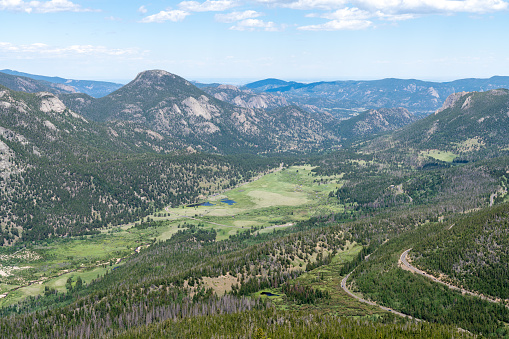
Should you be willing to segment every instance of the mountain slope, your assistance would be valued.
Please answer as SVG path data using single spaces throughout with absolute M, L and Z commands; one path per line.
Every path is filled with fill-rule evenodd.
M 442 108 L 431 115 L 413 124 L 394 134 L 394 140 L 397 140 L 400 144 L 421 149 L 437 149 L 454 152 L 458 154 L 463 153 L 467 154 L 480 151 L 489 152 L 496 152 L 505 149 L 509 146 L 509 90 L 502 89 L 483 92 L 465 92 L 453 94 L 447 99 Z
M 294 82 L 289 82 L 282 80 L 271 78 L 263 80 L 262 80 L 251 83 L 244 85 L 245 88 L 252 89 L 259 91 L 266 91 L 268 90 L 280 88 L 293 85 L 300 85 L 300 83 Z
M 42 81 L 45 83 L 50 83 L 53 88 L 67 88 L 69 93 L 77 92 L 80 93 L 84 93 L 96 98 L 104 96 L 123 86 L 120 84 L 110 82 L 86 80 L 75 80 L 58 77 L 52 77 L 37 75 L 15 71 L 7 69 L 0 70 L 0 73 Z M 11 88 L 17 90 L 19 89 Z
M 392 131 L 407 125 L 417 120 L 415 116 L 408 112 L 408 110 L 403 108 L 394 108 L 392 109 L 383 108 L 377 109 L 369 110 L 347 120 L 342 121 L 340 125 L 342 131 L 341 136 L 347 139 L 357 139 L 378 133 Z
M 55 84 L 45 81 L 39 80 L 35 80 L 31 78 L 26 77 L 7 74 L 0 72 L 0 85 L 4 86 L 15 91 L 21 91 L 29 93 L 44 92 L 42 91 L 49 92 L 56 94 L 65 93 L 74 93 L 77 91 L 71 87 L 64 84 Z
M 215 99 L 182 78 L 164 71 L 155 70 L 140 73 L 132 82 L 105 97 L 94 100 L 74 95 L 61 97 L 66 104 L 77 109 L 80 113 L 89 118 L 98 121 L 130 121 L 145 125 L 163 135 L 178 138 L 190 144 L 212 150 L 222 149 L 237 150 L 241 148 L 262 146 L 266 148 L 269 142 L 265 140 L 259 141 L 260 131 L 256 124 L 255 111 L 233 106 Z
M 292 123 L 294 135 L 281 135 L 280 131 L 285 129 L 288 116 L 259 109 L 244 108 L 219 100 L 196 87 L 186 80 L 173 74 L 159 70 L 141 72 L 132 82 L 105 97 L 94 100 L 81 94 L 60 96 L 66 105 L 79 112 L 86 117 L 98 121 L 129 121 L 145 125 L 164 136 L 170 136 L 197 147 L 217 152 L 237 153 L 242 152 L 265 152 L 273 150 L 283 151 L 294 150 L 304 151 L 323 147 L 323 141 L 338 140 L 331 132 L 318 138 L 299 137 L 299 133 L 311 129 L 315 135 L 322 134 L 322 123 L 303 125 Z M 292 108 L 291 112 L 300 116 L 300 122 L 319 121 L 322 114 L 314 114 Z M 329 116 L 323 121 L 331 121 Z
M 105 125 L 90 121 L 69 109 L 53 94 L 44 92 L 33 94 L 13 91 L 0 86 L 0 225 L 4 231 L 0 234 L 0 244 L 12 244 L 20 239 L 31 240 L 44 239 L 51 235 L 58 236 L 95 233 L 95 228 L 130 222 L 158 208 L 169 205 L 193 202 L 201 194 L 208 194 L 217 187 L 225 187 L 251 176 L 260 168 L 256 159 L 246 166 L 231 159 L 216 156 L 175 152 L 185 145 L 132 122 L 113 122 Z
M 462 286 L 468 290 L 477 291 L 488 296 L 509 300 L 509 261 L 507 229 L 507 222 L 509 215 L 509 205 L 505 203 L 496 207 L 478 212 L 467 218 L 456 220 L 429 237 L 418 243 L 410 253 L 416 265 L 436 276 L 445 276 L 457 286 Z
M 310 113 L 296 106 L 286 106 L 267 111 L 268 118 L 264 123 L 264 131 L 275 140 L 285 147 L 280 147 L 270 150 L 291 151 L 302 151 L 305 146 L 328 150 L 335 147 L 339 147 L 341 140 L 338 120 L 329 114 L 325 113 Z

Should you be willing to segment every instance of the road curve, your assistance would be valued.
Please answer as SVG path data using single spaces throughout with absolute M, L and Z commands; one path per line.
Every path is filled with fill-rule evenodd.
M 408 262 L 407 258 L 409 251 L 413 248 L 410 248 L 403 252 L 400 257 L 400 261 L 405 268 L 413 273 L 421 275 L 428 278 L 437 283 L 442 284 L 453 290 L 459 291 L 463 294 L 467 294 L 473 296 L 478 297 L 484 300 L 495 303 L 499 303 L 500 301 L 481 295 L 453 285 L 442 281 L 435 277 L 413 266 Z
M 346 276 L 342 279 L 341 284 L 341 288 L 349 295 L 358 301 L 372 306 L 377 306 L 383 310 L 390 312 L 397 315 L 418 321 L 423 321 L 403 313 L 394 310 L 390 308 L 385 307 L 359 297 L 351 292 L 352 291 L 349 291 L 346 285 L 347 280 L 349 277 L 353 272 L 353 271 Z

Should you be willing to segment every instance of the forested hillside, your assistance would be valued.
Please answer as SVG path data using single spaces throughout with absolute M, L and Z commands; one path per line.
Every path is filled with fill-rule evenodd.
M 200 196 L 223 190 L 279 164 L 270 159 L 254 159 L 250 162 L 241 161 L 235 157 L 230 158 L 177 151 L 181 143 L 159 138 L 155 132 L 134 127 L 130 123 L 102 125 L 89 121 L 65 107 L 59 99 L 49 93 L 29 94 L 10 91 L 4 88 L 0 93 L 0 154 L 3 167 L 0 186 L 0 198 L 2 202 L 0 210 L 3 229 L 1 243 L 10 244 L 19 239 L 34 240 L 54 236 L 90 234 L 95 228 L 132 222 L 164 206 L 184 204 L 194 202 Z
M 507 203 L 478 213 L 470 217 L 449 222 L 446 227 L 419 243 L 412 249 L 411 255 L 415 264 L 436 276 L 444 276 L 455 285 L 460 286 L 472 291 L 476 291 L 484 295 L 505 300 L 509 300 L 509 276 L 507 245 L 508 238 L 508 217 L 509 207 Z
M 385 141 L 395 147 L 422 150 L 438 150 L 444 153 L 449 152 L 460 159 L 467 160 L 478 160 L 483 158 L 496 156 L 502 152 L 507 152 L 509 143 L 508 135 L 509 117 L 509 90 L 503 89 L 498 89 L 485 92 L 464 92 L 451 95 L 440 109 L 434 114 L 420 120 L 396 133 Z

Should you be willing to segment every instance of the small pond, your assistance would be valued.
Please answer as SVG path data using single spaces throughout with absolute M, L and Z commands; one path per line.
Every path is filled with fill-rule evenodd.
M 272 294 L 274 293 L 263 291 L 265 292 L 261 292 L 261 295 L 270 296 L 268 297 L 275 296 L 280 296 L 277 294 Z
M 187 205 L 187 207 L 191 207 L 206 206 L 212 206 L 216 205 L 209 202 L 204 202 L 206 203 L 200 203 Z
M 232 205 L 236 203 L 235 201 L 227 199 L 221 200 L 222 203 L 225 203 L 229 205 Z

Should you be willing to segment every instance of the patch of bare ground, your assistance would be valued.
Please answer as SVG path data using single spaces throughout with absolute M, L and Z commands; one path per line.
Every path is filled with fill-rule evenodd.
M 217 295 L 221 296 L 228 292 L 232 290 L 232 285 L 238 283 L 237 277 L 230 275 L 230 273 L 226 273 L 228 274 L 217 277 L 204 277 L 201 279 L 205 289 L 212 288 Z

